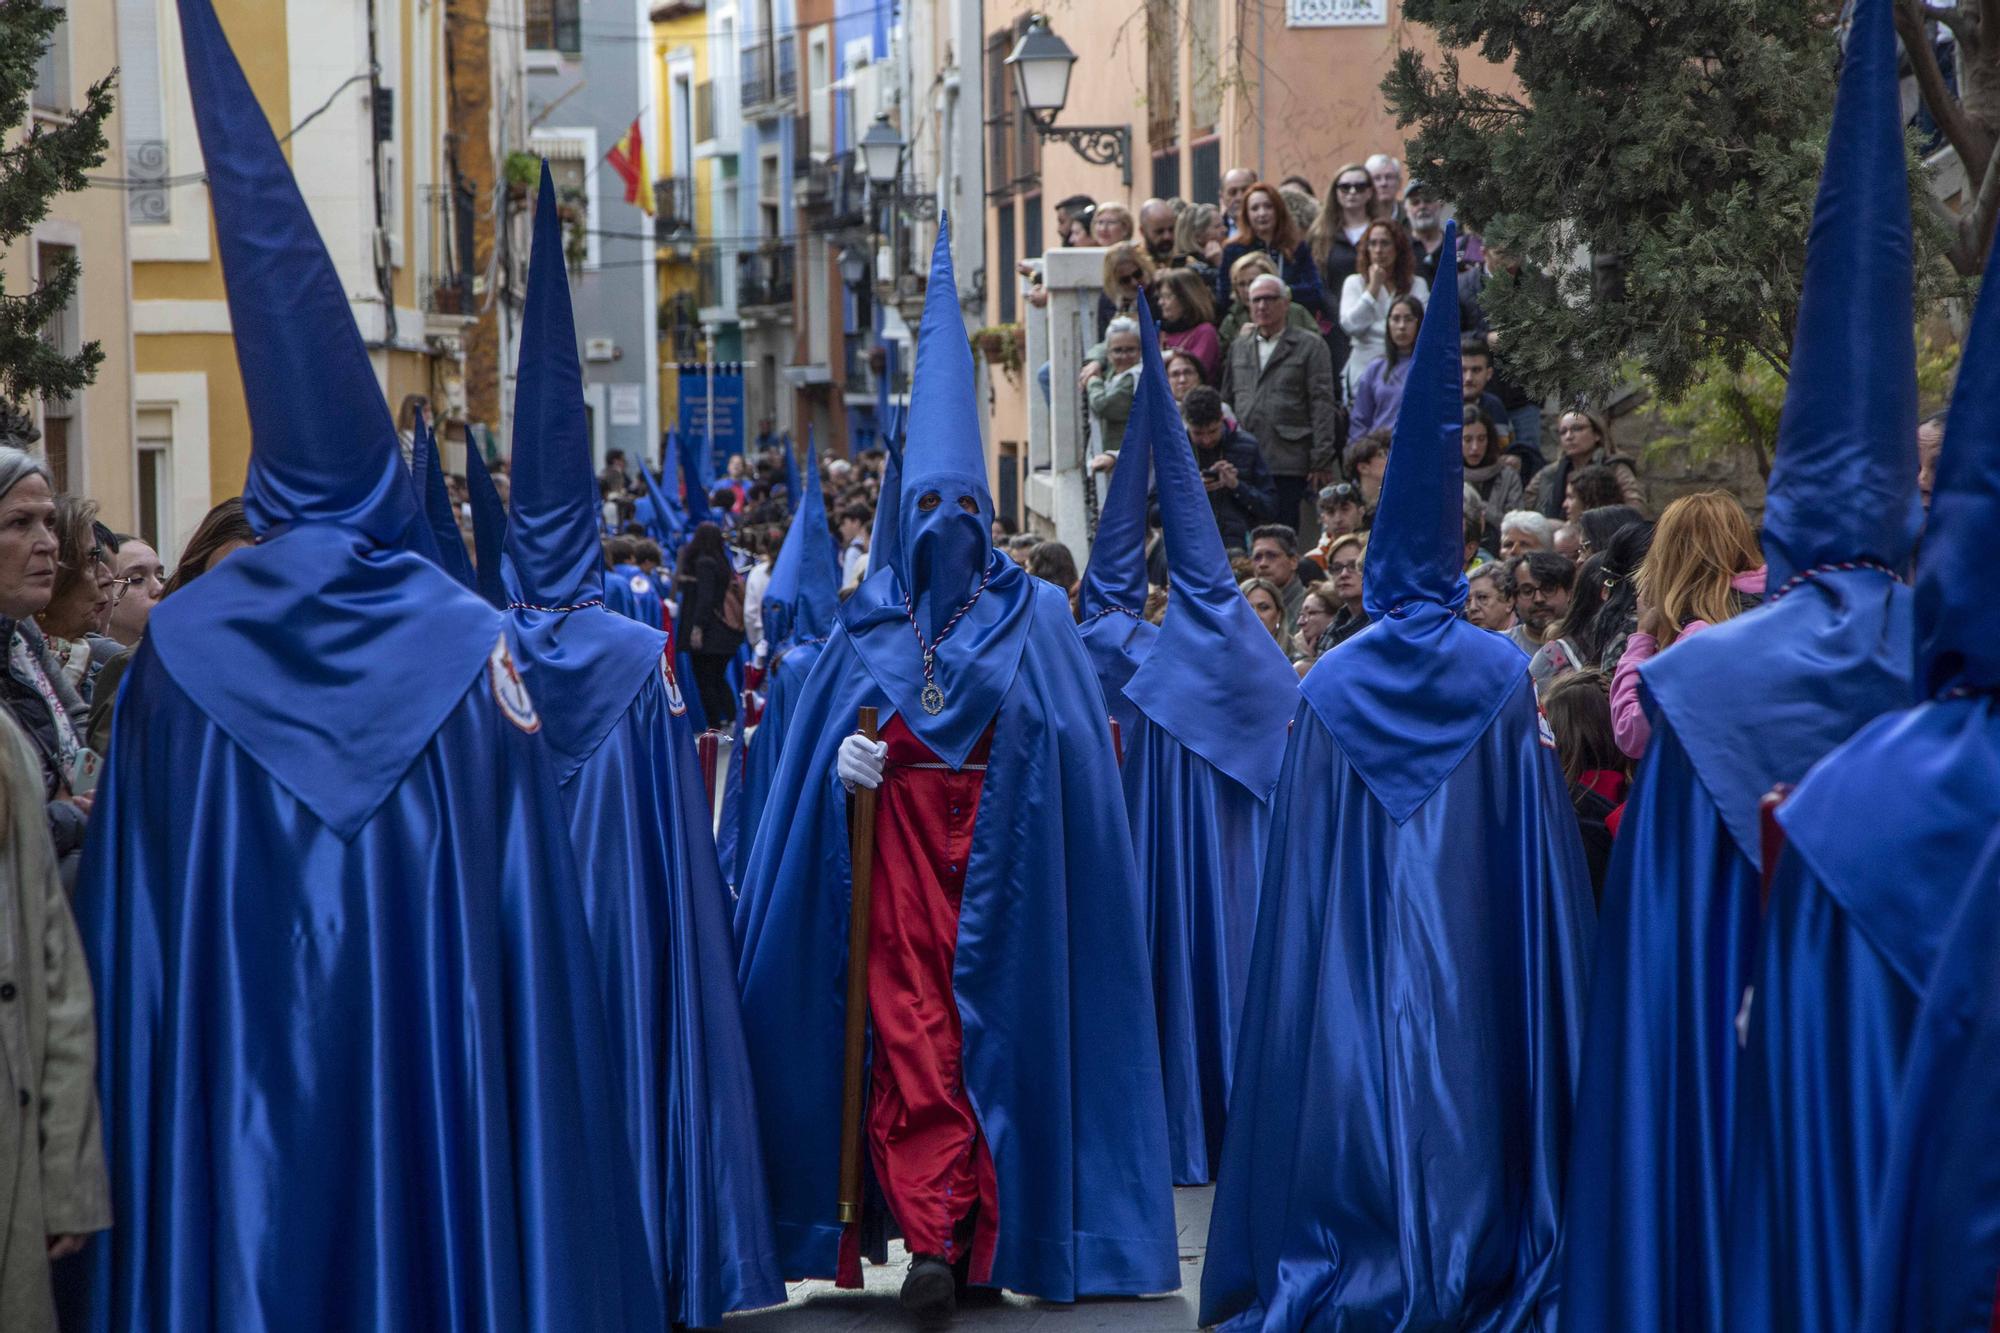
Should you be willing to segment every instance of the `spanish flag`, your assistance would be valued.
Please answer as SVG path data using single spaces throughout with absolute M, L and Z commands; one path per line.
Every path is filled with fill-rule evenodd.
M 635 118 L 625 136 L 621 138 L 608 155 L 607 161 L 625 182 L 625 202 L 637 205 L 650 218 L 655 212 L 655 198 L 646 159 L 640 119 Z

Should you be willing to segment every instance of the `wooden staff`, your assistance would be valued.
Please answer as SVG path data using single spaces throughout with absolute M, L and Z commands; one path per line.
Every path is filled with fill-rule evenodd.
M 864 1076 L 868 1009 L 867 976 L 877 796 L 876 789 L 858 787 L 854 793 L 850 837 L 852 883 L 845 1023 L 844 1076 L 839 1181 L 839 1221 L 844 1225 L 861 1219 Z M 859 708 L 858 730 L 870 741 L 877 741 L 877 710 L 872 707 Z

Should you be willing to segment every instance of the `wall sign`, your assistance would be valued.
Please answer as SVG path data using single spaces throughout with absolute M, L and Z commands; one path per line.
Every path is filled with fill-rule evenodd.
M 1286 0 L 1286 26 L 1290 28 L 1315 27 L 1381 26 L 1387 25 L 1387 0 Z

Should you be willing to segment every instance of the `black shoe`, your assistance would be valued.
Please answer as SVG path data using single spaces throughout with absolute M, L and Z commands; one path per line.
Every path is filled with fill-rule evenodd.
M 927 1324 L 944 1323 L 954 1317 L 956 1306 L 954 1274 L 950 1265 L 940 1256 L 920 1254 L 912 1256 L 900 1297 L 902 1306 L 910 1314 Z

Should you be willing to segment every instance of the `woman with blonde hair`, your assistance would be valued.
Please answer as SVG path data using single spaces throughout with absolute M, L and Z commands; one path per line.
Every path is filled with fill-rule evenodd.
M 1740 503 L 1723 491 L 1706 491 L 1685 496 L 1669 505 L 1654 528 L 1651 544 L 1638 575 L 1638 627 L 1628 638 L 1613 681 L 1611 700 L 1614 735 L 1622 752 L 1636 760 L 1643 755 L 1652 733 L 1639 698 L 1639 666 L 1682 639 L 1743 612 L 1763 601 L 1767 571 L 1755 534 Z
M 1282 594 L 1274 583 L 1262 577 L 1252 577 L 1241 582 L 1239 589 L 1277 644 L 1285 650 L 1288 660 L 1296 661 L 1296 653 L 1292 645 L 1288 644 L 1283 624 L 1284 618 Z
M 1174 237 L 1174 253 L 1184 263 L 1212 281 L 1218 270 L 1227 238 L 1227 223 L 1217 204 L 1195 203 L 1182 211 L 1176 222 Z

